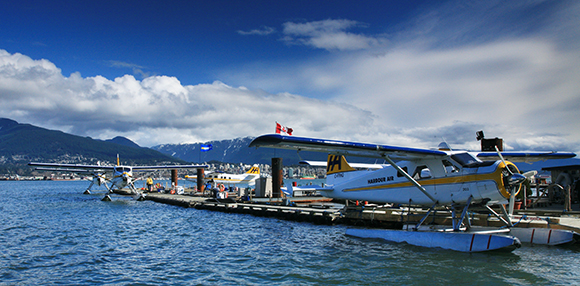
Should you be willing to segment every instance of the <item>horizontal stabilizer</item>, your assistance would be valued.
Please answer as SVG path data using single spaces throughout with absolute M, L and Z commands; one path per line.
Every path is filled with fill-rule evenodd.
M 377 164 L 356 163 L 349 163 L 350 166 L 354 168 L 367 169 L 381 169 L 389 165 Z M 319 161 L 312 161 L 304 160 L 299 162 L 300 164 L 317 167 L 323 167 L 327 166 L 327 162 Z

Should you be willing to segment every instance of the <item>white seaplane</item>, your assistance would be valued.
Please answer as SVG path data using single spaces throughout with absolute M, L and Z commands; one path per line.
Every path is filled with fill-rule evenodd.
M 52 171 L 69 172 L 88 175 L 92 175 L 92 180 L 89 186 L 83 193 L 90 194 L 91 189 L 95 184 L 99 186 L 104 185 L 108 192 L 102 201 L 111 201 L 110 193 L 128 194 L 122 191 L 125 187 L 129 187 L 129 195 L 133 195 L 136 199 L 141 200 L 144 198 L 145 194 L 139 191 L 134 185 L 134 181 L 138 180 L 133 175 L 133 171 L 141 172 L 165 169 L 178 169 L 207 168 L 209 165 L 171 165 L 149 166 L 127 166 L 120 165 L 118 155 L 117 158 L 117 166 L 111 166 L 93 165 L 71 164 L 45 163 L 31 162 L 28 165 L 36 167 L 36 170 L 45 171 Z M 112 186 L 107 186 L 107 180 Z
M 511 251 L 521 245 L 520 239 L 510 234 L 511 219 L 503 206 L 504 219 L 489 207 L 494 204 L 505 204 L 514 195 L 514 191 L 526 178 L 512 162 L 505 161 L 504 157 L 514 161 L 527 161 L 570 158 L 577 155 L 573 153 L 553 152 L 476 152 L 420 149 L 344 141 L 277 135 L 279 134 L 257 136 L 248 147 L 264 147 L 296 150 L 301 151 L 316 151 L 328 153 L 326 186 L 318 189 L 322 195 L 338 199 L 368 201 L 378 203 L 389 203 L 428 208 L 427 214 L 416 224 L 401 230 L 375 229 L 348 229 L 345 234 L 365 238 L 382 238 L 386 240 L 428 247 L 437 247 L 465 252 L 476 252 L 502 249 Z M 473 205 L 478 205 L 486 208 L 507 224 L 506 228 L 476 231 L 472 229 L 469 220 L 466 216 L 468 208 Z M 421 225 L 435 209 L 443 207 L 452 210 L 452 229 L 428 230 Z M 349 165 L 343 155 L 384 159 L 389 165 L 377 166 L 364 170 L 358 170 Z M 561 235 L 566 237 L 577 236 L 576 232 L 562 231 Z M 483 161 L 478 158 L 500 158 L 494 161 Z
M 254 164 L 248 171 L 243 174 L 234 174 L 218 172 L 214 172 L 208 173 L 204 180 L 209 181 L 213 180 L 217 184 L 244 184 L 251 185 L 255 184 L 255 180 L 260 177 L 260 170 L 257 164 Z M 195 176 L 185 176 L 186 179 L 196 182 L 198 178 Z

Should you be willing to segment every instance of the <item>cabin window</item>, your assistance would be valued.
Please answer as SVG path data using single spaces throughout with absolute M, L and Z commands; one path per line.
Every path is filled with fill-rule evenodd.
M 416 180 L 431 178 L 431 176 L 429 168 L 427 166 L 423 165 L 424 166 L 418 166 L 415 171 L 413 177 Z
M 405 176 L 401 173 L 397 171 L 397 177 L 403 177 Z M 408 168 L 406 167 L 402 167 L 401 169 L 406 172 L 408 172 Z

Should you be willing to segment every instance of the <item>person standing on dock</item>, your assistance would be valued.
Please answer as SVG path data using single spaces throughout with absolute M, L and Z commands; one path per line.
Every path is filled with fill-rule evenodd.
M 565 211 L 571 211 L 571 185 L 573 181 L 569 173 L 565 170 L 563 172 L 559 174 L 556 180 L 556 184 L 560 185 L 563 188 L 564 192 L 564 207 Z
M 149 176 L 146 180 L 147 190 L 148 192 L 152 192 L 153 190 L 153 179 L 150 177 Z

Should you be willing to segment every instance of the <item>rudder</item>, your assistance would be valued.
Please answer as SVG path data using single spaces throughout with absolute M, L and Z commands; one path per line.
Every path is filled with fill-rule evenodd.
M 253 167 L 249 169 L 246 173 L 247 174 L 258 174 L 258 175 L 260 174 L 260 170 L 258 166 L 256 164 L 255 166 L 251 166 Z
M 344 172 L 355 171 L 355 169 L 350 166 L 343 155 L 334 155 L 330 154 L 328 155 L 327 166 L 327 175 Z

